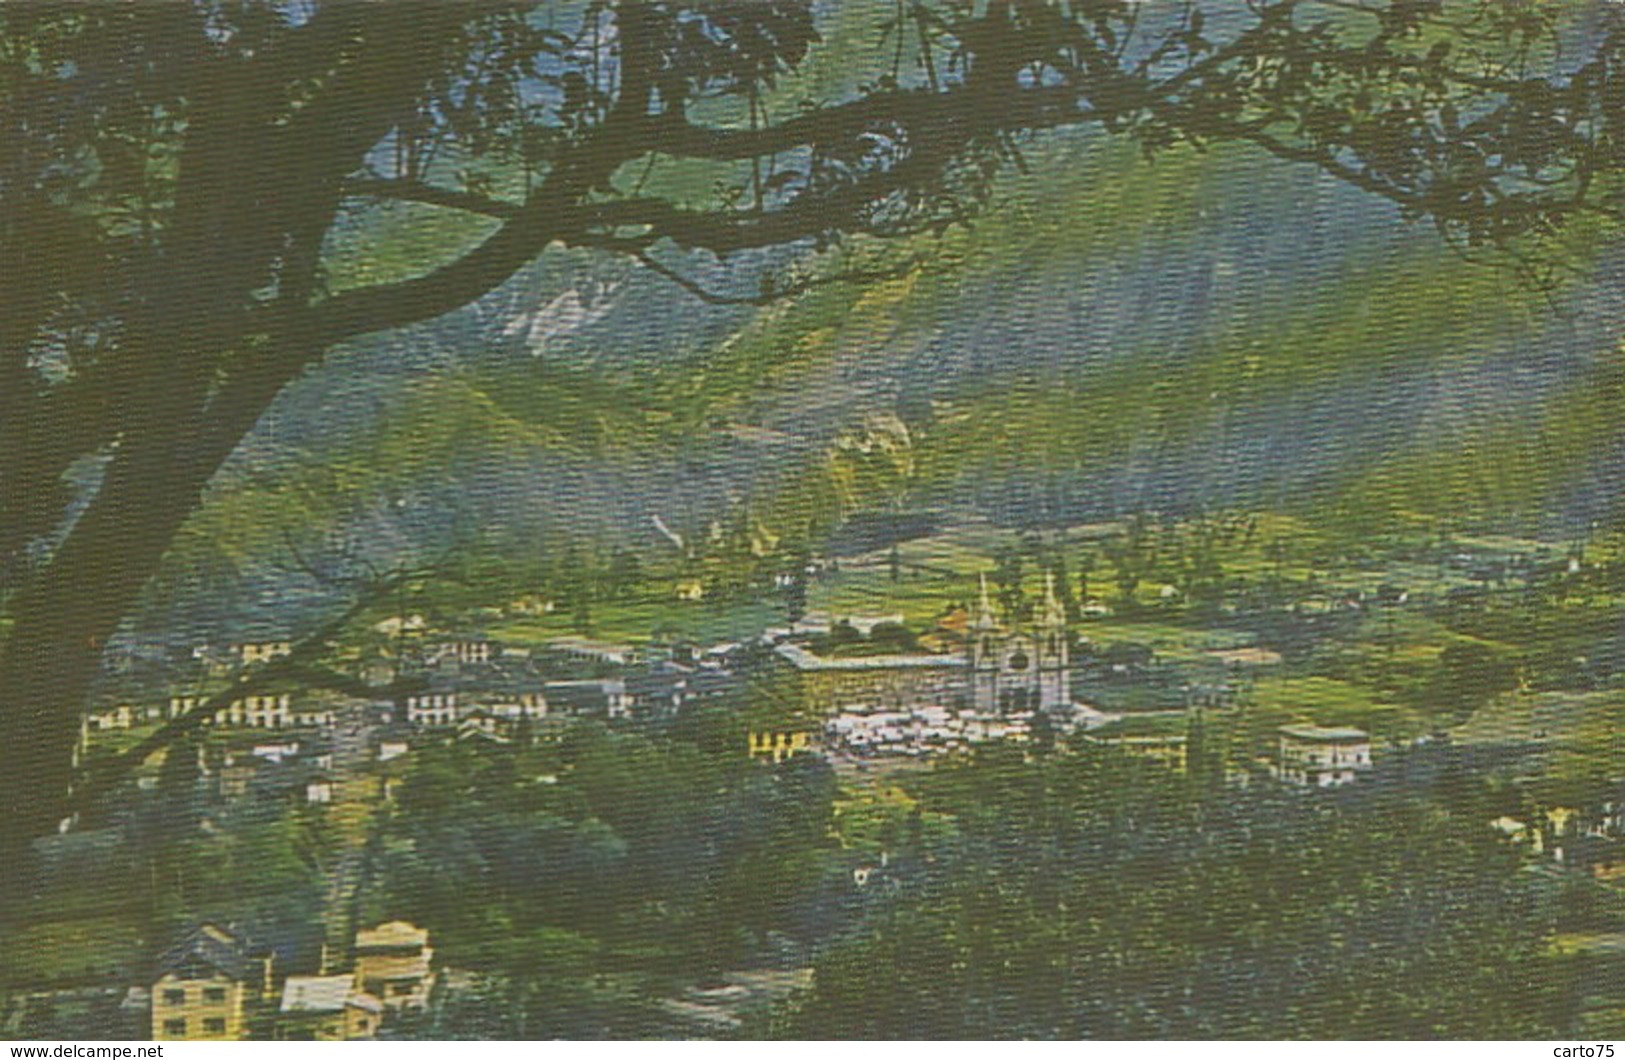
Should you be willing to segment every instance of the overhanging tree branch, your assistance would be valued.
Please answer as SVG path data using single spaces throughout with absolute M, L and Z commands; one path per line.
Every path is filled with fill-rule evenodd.
M 1586 37 L 1595 54 L 1524 78 L 1527 43 L 1505 47 L 1494 32 L 1511 24 L 1553 41 L 1556 18 L 1538 6 L 1459 0 L 1471 18 L 1442 52 L 1423 31 L 1441 26 L 1439 5 L 1399 0 L 1307 17 L 1314 0 L 1259 0 L 1203 27 L 1199 0 L 1162 23 L 1131 5 L 997 1 L 911 10 L 922 39 L 923 85 L 900 85 L 901 66 L 849 99 L 824 99 L 770 124 L 756 102 L 819 41 L 812 9 L 779 3 L 718 19 L 714 4 L 587 4 L 576 38 L 613 26 L 589 61 L 527 18 L 528 4 L 379 6 L 327 4 L 299 25 L 212 9 L 222 34 L 192 5 L 133 18 L 106 6 L 7 18 L 0 34 L 21 33 L 21 48 L 0 48 L 0 71 L 27 106 L 0 108 L 0 134 L 22 146 L 20 166 L 0 161 L 0 183 L 67 166 L 62 193 L 73 216 L 91 219 L 93 269 L 29 269 L 30 290 L 0 330 L 6 361 L 0 416 L 35 415 L 52 404 L 19 389 L 29 347 L 48 326 L 39 307 L 117 293 L 120 330 L 112 350 L 67 365 L 60 408 L 99 411 L 96 426 L 53 452 L 35 445 L 54 425 L 1 448 L 0 490 L 51 487 L 48 503 L 9 507 L 0 548 L 27 538 L 51 505 L 73 529 L 7 606 L 16 620 L 0 646 L 0 731 L 24 809 L 0 841 L 43 832 L 55 822 L 84 693 L 101 644 L 129 610 L 219 466 L 288 383 L 344 338 L 436 317 L 481 298 L 553 244 L 630 253 L 707 301 L 781 297 L 806 280 L 735 296 L 671 264 L 667 246 L 727 256 L 764 247 L 828 246 L 851 234 L 910 236 L 970 218 L 1026 132 L 1094 122 L 1152 152 L 1177 144 L 1241 142 L 1322 170 L 1459 234 L 1496 243 L 1615 205 L 1603 196 L 1624 157 L 1618 104 L 1625 40 L 1617 25 Z M 475 249 L 411 280 L 320 295 L 316 259 L 345 195 L 409 200 L 500 221 Z M 752 210 L 728 209 L 738 196 L 669 200 L 616 192 L 620 166 L 675 156 L 737 170 L 740 161 L 787 156 L 805 172 L 756 194 Z M 521 204 L 421 183 L 422 165 L 401 166 L 396 181 L 355 177 L 391 146 L 421 137 L 453 143 L 492 185 L 545 163 L 543 181 Z M 87 508 L 58 486 L 74 448 L 102 446 L 114 454 Z M 751 100 L 749 128 L 704 124 L 699 100 Z M 0 257 L 36 262 L 34 229 L 24 227 Z M 133 205 L 143 227 L 137 254 L 115 253 Z M 118 144 L 146 161 L 120 178 Z
M 438 207 L 477 214 L 502 220 L 515 220 L 523 214 L 524 206 L 471 192 L 446 188 L 419 180 L 366 177 L 349 179 L 344 185 L 344 196 L 383 199 Z
M 294 643 L 288 652 L 255 665 L 236 675 L 227 686 L 170 720 L 129 749 L 89 764 L 73 788 L 72 803 L 76 813 L 91 806 L 129 772 L 182 737 L 210 725 L 218 714 L 245 697 L 289 684 L 335 691 L 359 698 L 391 700 L 420 691 L 424 684 L 421 678 L 398 678 L 379 686 L 316 664 L 337 638 L 365 612 L 398 588 L 432 575 L 432 571 L 416 570 L 395 573 L 370 586 L 344 611 Z
M 660 261 L 636 243 L 620 244 L 608 240 L 594 244 L 602 249 L 629 254 L 642 265 L 708 304 L 723 306 L 765 306 L 821 287 L 857 283 L 876 283 L 899 279 L 923 268 L 923 261 L 916 257 L 884 267 L 846 269 L 786 282 L 774 283 L 771 276 L 764 277 L 761 291 L 751 295 L 724 293 L 708 287 L 677 269 Z

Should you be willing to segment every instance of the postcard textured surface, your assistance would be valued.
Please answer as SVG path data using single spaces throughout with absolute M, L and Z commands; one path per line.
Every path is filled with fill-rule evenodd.
M 23 1040 L 862 1039 L 1603 1039 L 1625 1032 L 1625 463 L 1625 7 L 1467 0 L 572 0 L 546 3 L 195 0 L 119 5 L 20 0 L 0 10 L 0 1037 Z

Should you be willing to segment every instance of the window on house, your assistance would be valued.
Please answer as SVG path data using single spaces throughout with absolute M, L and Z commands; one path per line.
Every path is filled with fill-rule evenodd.
M 404 996 L 409 995 L 413 992 L 414 984 L 406 982 L 392 984 L 391 989 L 392 993 L 398 996 Z
M 222 1003 L 226 1001 L 226 989 L 219 987 L 212 987 L 204 989 L 203 994 L 204 1000 L 211 1003 Z
M 165 1004 L 172 1005 L 181 1005 L 185 1003 L 186 999 L 186 993 L 184 989 L 166 989 L 163 993 L 163 999 Z
M 187 1021 L 183 1018 L 173 1019 L 165 1020 L 163 1026 L 163 1031 L 166 1036 L 175 1037 L 185 1036 L 187 1032 Z
M 223 1035 L 226 1031 L 226 1021 L 222 1018 L 208 1018 L 204 1020 L 204 1029 L 205 1033 L 213 1035 Z

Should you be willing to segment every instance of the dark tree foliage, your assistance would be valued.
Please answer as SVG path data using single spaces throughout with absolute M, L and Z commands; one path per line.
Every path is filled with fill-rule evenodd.
M 764 960 L 764 940 L 779 936 L 803 948 L 834 929 L 831 884 L 842 879 L 829 840 L 834 781 L 827 764 L 811 757 L 768 768 L 729 752 L 713 756 L 680 741 L 662 742 L 582 724 L 558 741 L 532 747 L 451 744 L 429 749 L 402 788 L 398 816 L 388 825 L 379 877 L 384 883 L 369 912 L 379 917 L 404 916 L 429 928 L 447 962 L 480 974 L 495 1001 L 449 1012 L 446 1035 L 623 1037 L 660 1032 L 639 1023 L 679 984 Z
M 1262 0 L 1160 6 L 1115 0 L 949 0 L 875 4 L 878 43 L 851 78 L 811 79 L 861 87 L 825 98 L 802 98 L 787 80 L 826 48 L 812 6 L 790 0 L 671 2 L 288 3 L 265 0 L 65 4 L 22 1 L 0 9 L 0 382 L 0 543 L 6 623 L 0 654 L 0 740 L 9 750 L 7 840 L 48 832 L 65 813 L 76 721 L 98 652 L 149 579 L 216 471 L 283 388 L 342 341 L 432 318 L 480 299 L 552 245 L 631 256 L 709 301 L 766 302 L 830 278 L 892 273 L 912 260 L 909 240 L 971 219 L 1034 132 L 1087 125 L 1134 138 L 1149 151 L 1238 140 L 1323 170 L 1427 218 L 1465 245 L 1509 246 L 1582 216 L 1610 214 L 1622 146 L 1621 35 L 1610 11 L 1561 28 L 1555 9 L 1487 0 Z M 375 211 L 403 201 L 469 216 L 472 247 L 407 279 L 334 286 L 324 254 L 338 240 L 361 240 Z M 650 195 L 641 175 L 673 159 L 711 169 L 715 190 L 683 196 Z
M 1457 819 L 1410 795 L 1333 801 L 1231 792 L 1206 798 L 1155 765 L 1092 751 L 1040 757 L 995 752 L 959 769 L 940 769 L 922 782 L 925 809 L 955 816 L 960 836 L 890 907 L 877 911 L 817 963 L 814 988 L 784 1015 L 775 1030 L 793 1037 L 876 1038 L 1368 1038 L 1555 1037 L 1572 1021 L 1573 968 L 1549 954 L 1550 914 L 1515 855 L 1474 820 Z

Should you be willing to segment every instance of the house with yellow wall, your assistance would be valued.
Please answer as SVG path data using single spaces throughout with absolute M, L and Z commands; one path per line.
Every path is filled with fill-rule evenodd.
M 361 989 L 355 975 L 290 976 L 284 984 L 277 1020 L 276 1038 L 289 1041 L 341 1041 L 368 1040 L 376 1037 L 384 1012 L 382 1001 Z
M 386 1009 L 394 1011 L 426 1008 L 433 985 L 432 956 L 428 932 L 404 921 L 392 921 L 373 928 L 358 931 L 355 938 L 355 978 L 361 989 L 380 1000 Z
M 239 658 L 244 666 L 268 662 L 279 656 L 289 654 L 293 647 L 292 642 L 284 639 L 244 642 L 232 645 L 231 652 Z
M 150 993 L 152 1038 L 159 1041 L 241 1040 L 246 1037 L 246 1013 L 250 1004 L 258 998 L 269 977 L 269 962 L 251 957 L 245 942 L 233 933 L 215 924 L 202 924 L 160 957 Z
M 777 763 L 794 755 L 807 752 L 812 749 L 812 737 L 810 732 L 804 731 L 779 732 L 753 731 L 748 734 L 748 753 L 753 758 L 765 758 Z

